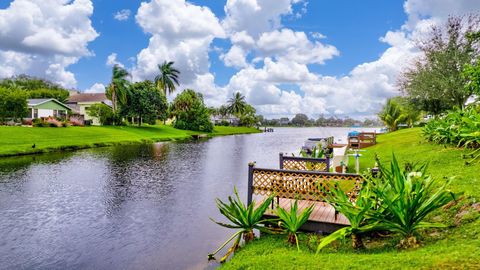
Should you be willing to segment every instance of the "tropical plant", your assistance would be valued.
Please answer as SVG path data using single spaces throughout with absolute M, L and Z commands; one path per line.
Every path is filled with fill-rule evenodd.
M 210 116 L 209 109 L 205 105 L 203 101 L 203 96 L 191 89 L 187 89 L 175 97 L 171 110 L 171 114 L 175 119 L 174 123 L 174 127 L 179 129 L 200 131 L 207 132 L 211 132 L 213 129 L 213 125 L 210 120 Z
M 398 125 L 404 121 L 407 117 L 407 115 L 403 112 L 401 107 L 400 105 L 396 100 L 392 99 L 388 99 L 385 106 L 384 106 L 382 110 L 379 114 L 379 117 L 389 129 L 391 131 L 395 131 L 398 129 Z
M 381 228 L 390 232 L 400 234 L 403 238 L 398 246 L 406 248 L 418 246 L 417 233 L 419 229 L 445 227 L 443 224 L 424 221 L 428 214 L 452 201 L 456 198 L 453 193 L 447 190 L 450 180 L 440 185 L 430 176 L 426 174 L 427 165 L 416 165 L 401 169 L 394 154 L 389 168 L 385 167 L 378 161 L 381 178 L 371 178 L 374 188 L 372 190 L 381 205 L 379 209 L 386 214 L 387 218 L 383 215 L 374 215 Z
M 364 185 L 358 194 L 356 200 L 352 200 L 343 189 L 339 187 L 338 183 L 322 186 L 319 187 L 325 194 L 324 199 L 338 212 L 344 215 L 349 221 L 350 225 L 338 230 L 324 238 L 323 238 L 317 248 L 317 254 L 322 248 L 335 241 L 350 236 L 352 240 L 352 247 L 355 249 L 362 249 L 365 247 L 362 240 L 362 234 L 369 232 L 374 231 L 379 229 L 378 224 L 373 218 L 375 207 L 375 201 L 372 197 L 372 193 L 371 189 L 368 185 Z
M 127 102 L 127 98 L 129 85 L 129 81 L 126 78 L 130 75 L 125 69 L 118 65 L 114 65 L 112 71 L 112 75 L 111 82 L 107 88 L 106 94 L 112 102 L 112 108 L 115 115 L 119 107 Z
M 304 211 L 299 212 L 298 207 L 298 201 L 296 200 L 290 208 L 290 211 L 286 211 L 286 210 L 280 207 L 277 208 L 276 213 L 280 220 L 280 225 L 288 234 L 288 242 L 293 245 L 297 245 L 297 250 L 300 250 L 299 246 L 298 235 L 298 231 L 302 225 L 306 223 L 314 209 L 314 204 L 311 205 L 303 210 Z
M 226 203 L 217 198 L 216 201 L 217 206 L 221 214 L 227 218 L 232 223 L 230 224 L 223 223 L 210 219 L 219 225 L 228 228 L 239 230 L 235 233 L 214 252 L 208 255 L 208 259 L 213 259 L 216 254 L 231 241 L 235 239 L 234 243 L 228 250 L 226 254 L 221 258 L 220 262 L 224 262 L 232 252 L 235 252 L 240 246 L 242 235 L 246 245 L 253 240 L 255 237 L 253 229 L 257 229 L 261 231 L 267 231 L 269 230 L 260 224 L 269 221 L 263 218 L 265 212 L 272 202 L 274 195 L 271 195 L 257 207 L 255 209 L 255 201 L 253 201 L 247 206 L 242 202 L 235 186 L 234 191 L 235 197 L 228 196 L 228 203 Z
M 423 129 L 423 136 L 428 140 L 440 144 L 454 144 L 458 146 L 463 146 L 472 148 L 476 148 L 480 147 L 480 107 L 470 106 L 462 110 L 458 110 L 450 111 L 443 117 L 431 120 L 427 123 Z
M 180 71 L 176 69 L 173 67 L 174 63 L 175 62 L 169 61 L 171 62 L 164 61 L 163 65 L 158 65 L 158 68 L 160 73 L 156 76 L 154 81 L 156 86 L 159 91 L 162 91 L 165 96 L 167 96 L 167 94 L 171 94 L 176 90 L 176 86 L 174 85 L 179 85 L 179 78 Z
M 240 92 L 236 92 L 233 96 L 233 97 L 228 100 L 228 105 L 227 105 L 229 113 L 233 114 L 238 116 L 243 114 L 248 104 L 246 103 L 245 98 Z

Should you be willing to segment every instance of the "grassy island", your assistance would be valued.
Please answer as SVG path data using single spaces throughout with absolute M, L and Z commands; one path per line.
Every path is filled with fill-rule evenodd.
M 395 245 L 397 239 L 387 236 L 370 238 L 365 243 L 368 249 L 361 251 L 354 251 L 351 247 L 349 239 L 326 248 L 315 256 L 315 251 L 320 237 L 311 235 L 301 235 L 301 247 L 300 251 L 288 244 L 284 236 L 272 235 L 263 235 L 237 252 L 234 257 L 221 268 L 226 269 L 367 269 L 476 269 L 480 260 L 480 201 L 480 162 L 465 166 L 465 161 L 462 157 L 463 150 L 455 147 L 438 145 L 423 141 L 421 135 L 421 129 L 414 128 L 399 131 L 379 136 L 377 145 L 366 149 L 361 158 L 361 167 L 365 169 L 374 165 L 374 157 L 377 153 L 382 161 L 389 161 L 393 151 L 400 162 L 429 162 L 429 172 L 433 177 L 440 179 L 455 177 L 451 183 L 450 188 L 455 193 L 463 194 L 457 202 L 449 204 L 426 218 L 430 220 L 445 223 L 449 228 L 441 229 L 430 229 L 421 232 L 422 246 L 416 249 L 400 250 Z
M 231 127 L 221 126 L 215 127 L 213 132 L 206 133 L 176 129 L 167 125 L 141 126 L 140 127 L 128 126 L 72 127 L 60 128 L 12 127 L 4 126 L 0 126 L 0 156 L 10 156 L 39 153 L 87 148 L 123 144 L 177 140 L 183 140 L 192 138 L 192 135 L 205 134 L 208 136 L 218 136 L 261 132 L 254 128 L 242 127 Z

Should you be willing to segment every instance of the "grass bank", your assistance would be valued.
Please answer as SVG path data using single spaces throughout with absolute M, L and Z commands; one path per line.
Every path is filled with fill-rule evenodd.
M 298 253 L 296 248 L 288 245 L 285 236 L 271 235 L 265 235 L 243 248 L 228 262 L 222 267 L 225 269 L 368 269 L 477 269 L 480 261 L 480 218 L 479 209 L 473 209 L 472 205 L 480 200 L 480 163 L 465 166 L 461 156 L 463 151 L 454 147 L 446 147 L 425 142 L 421 138 L 421 129 L 407 129 L 388 134 L 379 136 L 377 145 L 366 149 L 361 158 L 361 168 L 373 167 L 375 154 L 378 154 L 382 161 L 388 161 L 394 151 L 400 162 L 429 162 L 429 172 L 438 179 L 455 176 L 450 187 L 453 192 L 464 193 L 463 198 L 455 205 L 439 210 L 431 215 L 429 219 L 446 223 L 450 228 L 439 230 L 428 230 L 421 233 L 423 244 L 421 248 L 403 251 L 399 250 L 395 247 L 399 240 L 392 237 L 366 239 L 367 250 L 359 252 L 352 249 L 349 240 L 327 247 L 318 255 L 313 254 L 319 237 L 303 235 L 301 239 L 302 250 Z
M 0 126 L 0 156 L 10 156 L 49 152 L 67 150 L 79 149 L 113 145 L 175 140 L 181 140 L 190 139 L 192 135 L 200 134 L 200 132 L 181 130 L 176 129 L 170 126 L 160 125 L 154 126 L 146 126 L 142 127 L 124 126 L 84 127 L 48 128 L 14 127 Z M 260 131 L 253 128 L 241 127 L 220 127 L 215 127 L 214 131 L 207 136 L 217 136 L 238 134 L 255 133 Z

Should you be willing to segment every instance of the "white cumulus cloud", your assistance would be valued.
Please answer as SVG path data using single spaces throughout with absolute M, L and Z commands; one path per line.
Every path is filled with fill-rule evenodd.
M 124 21 L 128 20 L 131 14 L 131 11 L 128 9 L 122 9 L 114 14 L 114 19 L 118 20 L 119 21 Z
M 74 74 L 65 69 L 75 63 L 82 57 L 94 55 L 88 48 L 88 43 L 94 40 L 98 35 L 91 25 L 90 17 L 93 12 L 93 3 L 89 0 L 62 1 L 58 0 L 43 1 L 35 0 L 15 0 L 5 9 L 0 9 L 0 77 L 7 77 L 24 73 L 47 78 L 66 87 L 76 87 L 76 80 Z

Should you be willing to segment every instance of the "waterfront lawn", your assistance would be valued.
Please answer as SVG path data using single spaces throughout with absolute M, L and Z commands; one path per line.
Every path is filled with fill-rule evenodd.
M 164 125 L 138 127 L 130 126 L 74 127 L 60 128 L 16 127 L 0 126 L 0 156 L 48 152 L 62 150 L 87 148 L 120 144 L 161 141 L 189 139 L 193 134 L 199 134 L 199 132 L 180 130 Z M 221 127 L 215 127 L 214 132 L 207 134 L 210 136 L 216 136 L 260 132 L 254 128 L 240 127 Z
M 449 228 L 438 230 L 428 230 L 421 233 L 423 244 L 421 248 L 404 251 L 397 250 L 395 245 L 399 241 L 393 237 L 366 240 L 367 250 L 362 252 L 353 251 L 349 240 L 328 247 L 318 255 L 313 254 L 314 243 L 309 249 L 307 236 L 303 236 L 301 243 L 302 251 L 298 253 L 295 247 L 287 245 L 285 236 L 273 236 L 265 235 L 240 250 L 223 268 L 228 269 L 364 269 L 403 269 L 407 268 L 432 269 L 476 269 L 480 260 L 480 216 L 479 211 L 472 208 L 472 204 L 480 201 L 480 163 L 465 166 L 462 157 L 463 151 L 454 147 L 437 145 L 423 141 L 421 137 L 421 129 L 416 128 L 398 131 L 393 133 L 379 136 L 377 145 L 366 149 L 361 159 L 362 170 L 373 166 L 375 154 L 378 154 L 383 162 L 389 162 L 393 151 L 401 163 L 405 161 L 414 162 L 429 162 L 429 172 L 438 179 L 455 176 L 450 187 L 453 192 L 464 193 L 463 197 L 456 205 L 436 211 L 429 219 L 447 224 Z

